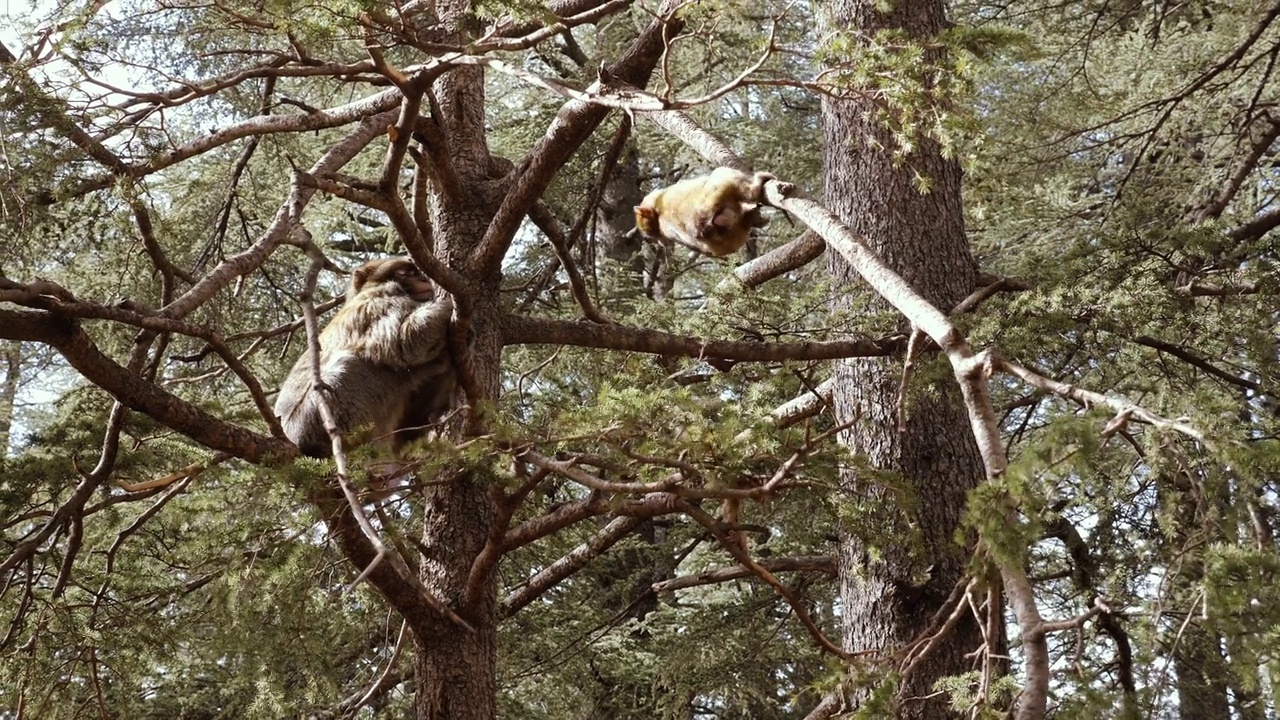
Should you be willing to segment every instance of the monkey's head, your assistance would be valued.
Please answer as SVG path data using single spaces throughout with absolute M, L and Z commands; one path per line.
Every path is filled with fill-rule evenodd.
M 414 264 L 410 258 L 404 257 L 374 260 L 364 263 L 353 272 L 346 297 L 348 301 L 367 289 L 377 288 L 383 291 L 403 293 L 418 302 L 428 302 L 434 299 L 436 294 L 435 285 Z
M 663 204 L 666 188 L 660 188 L 652 191 L 645 196 L 640 205 L 634 206 L 635 219 L 637 229 L 643 237 L 652 240 L 665 240 L 661 229 L 660 218 L 663 212 Z
M 661 235 L 658 210 L 654 207 L 645 205 L 634 206 L 636 226 L 642 236 L 651 239 L 660 239 Z

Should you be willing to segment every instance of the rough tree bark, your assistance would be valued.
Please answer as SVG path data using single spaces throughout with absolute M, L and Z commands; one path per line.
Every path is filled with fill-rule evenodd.
M 902 372 L 901 358 L 842 361 L 837 367 L 834 397 L 839 418 L 856 420 L 841 440 L 874 467 L 899 474 L 914 490 L 919 508 L 899 508 L 896 494 L 848 469 L 842 474 L 841 487 L 853 503 L 882 503 L 877 513 L 896 530 L 887 543 L 873 547 L 866 536 L 848 530 L 842 531 L 840 559 L 845 649 L 853 651 L 893 648 L 921 632 L 964 571 L 962 553 L 953 538 L 969 490 L 981 480 L 985 471 L 951 372 L 916 371 L 907 395 L 905 432 L 898 431 L 898 398 Z M 888 131 L 878 126 L 868 101 L 823 99 L 825 178 L 825 204 L 894 269 L 938 308 L 951 308 L 975 287 L 976 269 L 964 232 L 960 191 L 961 171 L 956 163 L 943 158 L 937 143 L 925 139 L 902 167 L 895 167 L 887 149 L 896 146 Z M 878 13 L 875 0 L 834 0 L 827 5 L 831 30 L 854 30 L 867 37 L 885 28 L 900 28 L 916 39 L 929 38 L 946 27 L 942 0 L 902 0 L 887 14 Z M 926 700 L 937 678 L 971 669 L 964 655 L 982 642 L 977 625 L 967 619 L 909 679 L 901 692 L 900 718 L 950 718 L 944 696 Z M 868 292 L 840 254 L 828 250 L 837 310 L 850 306 L 849 298 Z M 914 532 L 918 532 L 923 545 L 916 551 L 891 538 Z M 922 195 L 913 183 L 913 170 L 933 180 L 931 192 Z M 889 307 L 877 297 L 869 310 L 880 313 Z M 866 699 L 854 693 L 853 703 Z M 926 355 L 920 363 L 936 362 Z

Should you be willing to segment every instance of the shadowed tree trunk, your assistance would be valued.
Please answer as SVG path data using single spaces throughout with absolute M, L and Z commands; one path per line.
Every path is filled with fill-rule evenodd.
M 615 171 L 608 180 L 604 189 L 599 215 L 601 222 L 602 255 L 627 267 L 638 277 L 642 276 L 644 269 L 643 243 L 638 233 L 631 232 L 635 227 L 634 207 L 643 200 L 639 178 L 639 156 L 633 145 L 629 145 L 619 159 Z
M 1227 720 L 1231 717 L 1227 684 L 1229 673 L 1217 632 L 1212 622 L 1198 616 L 1203 606 L 1198 601 L 1185 609 L 1194 615 L 1183 627 L 1184 615 L 1174 615 L 1171 627 L 1174 633 L 1173 660 L 1180 717 L 1186 720 Z M 1198 534 L 1207 522 L 1204 516 L 1209 510 L 1203 504 L 1220 498 L 1205 497 L 1194 489 L 1190 478 L 1174 475 L 1169 484 L 1177 494 L 1173 499 L 1177 521 L 1174 546 L 1186 548 L 1196 543 L 1190 536 Z M 1202 557 L 1196 553 L 1189 553 L 1177 564 L 1178 572 L 1175 579 L 1186 597 L 1198 597 L 1196 590 L 1204 581 L 1204 566 Z
M 1177 692 L 1180 717 L 1187 720 L 1228 720 L 1231 716 L 1227 692 L 1227 668 L 1214 632 L 1210 628 L 1202 627 L 1193 621 L 1185 630 L 1174 654 L 1174 663 L 1177 679 Z
M 857 420 L 841 439 L 875 468 L 897 474 L 913 490 L 919 506 L 903 506 L 898 494 L 848 468 L 840 482 L 851 503 L 876 504 L 876 524 L 893 530 L 868 539 L 848 526 L 842 532 L 840 556 L 845 649 L 856 651 L 897 647 L 921 631 L 963 573 L 963 558 L 954 538 L 968 492 L 983 476 L 983 466 L 950 371 L 931 372 L 941 358 L 925 354 L 907 392 L 905 432 L 899 432 L 897 402 L 902 374 L 902 358 L 854 360 L 837 365 L 835 401 L 839 418 Z M 961 171 L 957 164 L 942 157 L 938 144 L 924 139 L 901 167 L 895 167 L 889 152 L 896 144 L 890 133 L 877 125 L 870 102 L 825 98 L 823 105 L 826 203 L 896 271 L 939 308 L 951 308 L 974 287 L 976 270 L 964 232 L 960 191 Z M 828 4 L 830 30 L 849 29 L 869 36 L 884 28 L 901 28 L 917 40 L 928 39 L 946 27 L 941 0 L 903 0 L 888 15 L 877 12 L 874 0 L 837 0 Z M 923 701 L 939 677 L 971 670 L 972 663 L 963 656 L 982 642 L 977 625 L 967 619 L 909 679 L 902 691 L 899 717 L 950 718 L 945 696 Z M 850 298 L 868 293 L 840 255 L 828 251 L 837 308 L 848 307 Z M 912 181 L 916 171 L 933 181 L 931 192 L 922 195 Z M 882 312 L 888 306 L 877 298 L 869 311 Z

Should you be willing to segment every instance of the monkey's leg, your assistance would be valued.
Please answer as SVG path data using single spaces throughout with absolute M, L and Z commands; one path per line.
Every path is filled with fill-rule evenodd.
M 705 222 L 699 229 L 702 234 L 722 229 L 732 228 L 738 225 L 743 217 L 744 206 L 735 201 L 726 203 L 716 209 L 714 213 L 710 213 Z

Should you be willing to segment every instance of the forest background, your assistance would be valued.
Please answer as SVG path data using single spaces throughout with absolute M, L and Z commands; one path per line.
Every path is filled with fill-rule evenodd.
M 1280 616 L 1277 277 L 1280 3 L 1255 1 L 873 2 L 350 0 L 146 0 L 28 5 L 10 1 L 0 48 L 0 529 L 0 716 L 18 718 L 614 718 L 1039 717 L 1277 718 Z M 392 253 L 409 255 L 456 300 L 452 348 L 467 400 L 438 436 L 420 444 L 415 485 L 387 500 L 343 496 L 332 463 L 298 458 L 269 407 L 283 375 L 307 346 L 306 316 L 329 318 L 353 266 Z M 648 191 L 723 164 L 772 172 L 770 223 L 739 256 L 719 260 L 639 241 L 631 212 Z M 343 459 L 358 490 L 374 457 L 357 448 Z

